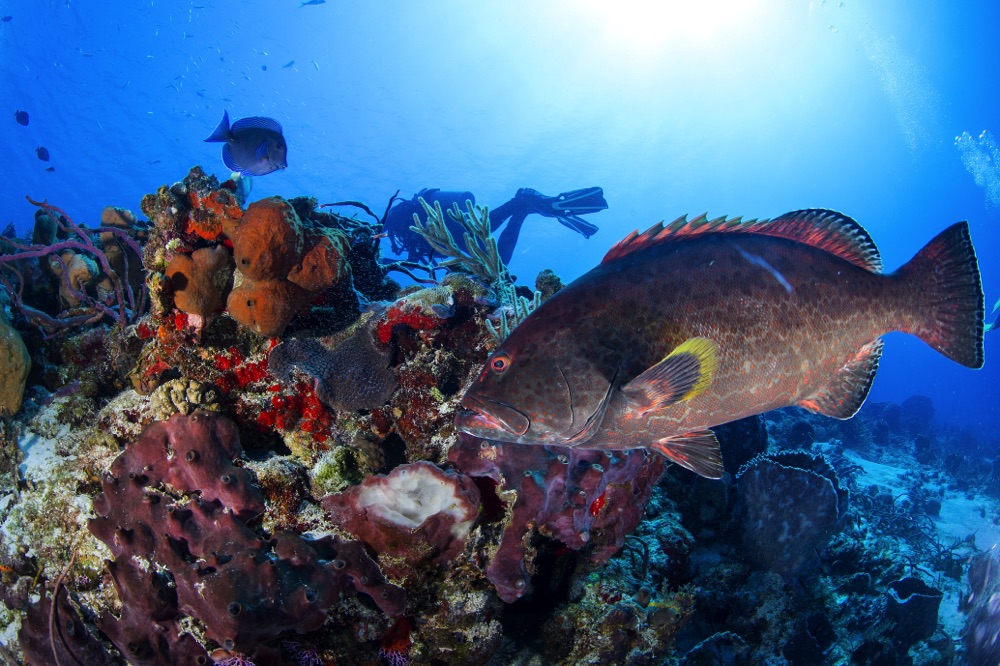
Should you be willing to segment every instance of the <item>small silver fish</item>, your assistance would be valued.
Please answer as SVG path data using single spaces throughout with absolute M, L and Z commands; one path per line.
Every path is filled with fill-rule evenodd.
M 276 120 L 265 117 L 251 117 L 240 119 L 230 126 L 228 112 L 224 112 L 224 117 L 211 136 L 204 141 L 209 142 L 225 142 L 222 151 L 223 162 L 230 170 L 238 172 L 243 176 L 252 175 L 262 176 L 287 167 L 287 147 L 280 124 Z

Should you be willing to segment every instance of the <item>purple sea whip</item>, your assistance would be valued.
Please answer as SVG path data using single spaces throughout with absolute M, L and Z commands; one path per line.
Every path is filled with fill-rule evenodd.
M 63 210 L 44 201 L 38 201 L 26 196 L 30 203 L 42 209 L 52 217 L 63 231 L 76 237 L 48 245 L 24 245 L 11 239 L 3 239 L 17 251 L 10 254 L 0 254 L 0 262 L 18 277 L 16 288 L 6 276 L 0 274 L 0 281 L 11 295 L 13 306 L 22 312 L 26 318 L 42 330 L 63 330 L 79 325 L 94 323 L 107 316 L 119 326 L 123 328 L 137 318 L 145 305 L 146 289 L 144 284 L 138 302 L 127 279 L 123 279 L 112 269 L 104 251 L 93 242 L 88 231 L 76 224 Z M 64 287 L 84 305 L 80 314 L 54 317 L 22 303 L 23 279 L 13 263 L 18 260 L 44 257 L 54 254 L 63 267 L 61 278 Z M 73 250 L 93 256 L 114 285 L 115 304 L 109 305 L 74 288 L 70 282 L 65 263 L 57 254 L 64 250 Z M 110 233 L 141 259 L 143 253 L 137 242 L 119 228 L 103 226 L 96 230 L 97 233 Z

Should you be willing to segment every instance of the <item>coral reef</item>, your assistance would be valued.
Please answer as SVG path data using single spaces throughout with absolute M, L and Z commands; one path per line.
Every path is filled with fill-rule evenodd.
M 248 664 L 534 664 L 623 663 L 945 666 L 963 658 L 975 666 L 997 662 L 1000 597 L 996 558 L 982 549 L 1000 538 L 1000 440 L 949 427 L 926 398 L 867 404 L 856 418 L 843 422 L 789 408 L 714 428 L 725 458 L 723 480 L 706 480 L 641 450 L 615 453 L 481 441 L 458 433 L 453 424 L 462 393 L 500 337 L 562 284 L 552 272 L 539 273 L 534 291 L 515 281 L 496 256 L 485 209 L 448 211 L 469 235 L 463 240 L 443 235 L 444 211 L 436 210 L 426 228 L 454 258 L 443 266 L 383 261 L 378 245 L 385 220 L 357 201 L 319 206 L 313 197 L 269 198 L 246 206 L 236 181 L 221 182 L 196 167 L 182 180 L 143 198 L 144 221 L 123 208 L 105 208 L 98 229 L 89 229 L 44 202 L 36 210 L 31 239 L 0 238 L 0 301 L 31 365 L 3 364 L 21 401 L 0 414 L 0 661 L 17 663 Z M 328 205 L 353 205 L 372 221 L 325 212 Z M 403 289 L 386 275 L 393 269 L 419 282 Z

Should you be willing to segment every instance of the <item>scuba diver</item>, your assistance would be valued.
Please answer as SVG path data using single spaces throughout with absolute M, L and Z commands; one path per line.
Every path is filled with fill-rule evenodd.
M 555 218 L 564 225 L 588 238 L 599 229 L 579 216 L 608 209 L 601 187 L 588 187 L 548 197 L 533 189 L 521 187 L 511 200 L 489 210 L 490 229 L 492 233 L 505 224 L 497 240 L 498 252 L 505 265 L 510 262 L 521 228 L 526 218 L 532 214 Z M 385 217 L 383 231 L 389 239 L 394 255 L 405 255 L 408 261 L 427 264 L 436 262 L 440 255 L 435 252 L 422 236 L 412 231 L 413 215 L 417 214 L 426 223 L 426 213 L 417 199 L 421 197 L 432 206 L 437 201 L 445 212 L 457 203 L 463 211 L 467 201 L 476 202 L 472 192 L 442 191 L 436 188 L 422 189 L 409 200 L 401 200 L 390 208 Z M 446 214 L 445 221 L 457 244 L 464 245 L 464 227 Z

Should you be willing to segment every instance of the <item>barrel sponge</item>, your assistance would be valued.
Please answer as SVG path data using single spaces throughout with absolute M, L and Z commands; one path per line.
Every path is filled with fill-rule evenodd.
M 291 320 L 308 302 L 310 293 L 288 280 L 266 280 L 258 282 L 246 280 L 232 291 L 227 300 L 227 308 L 229 313 L 237 322 L 261 335 L 272 337 L 280 335 Z
M 223 244 L 212 247 L 200 248 L 189 255 L 178 254 L 173 257 L 167 267 L 166 274 L 174 291 L 174 301 L 177 309 L 189 314 L 207 316 L 221 311 L 232 286 L 233 270 L 232 258 L 228 249 Z
M 359 485 L 324 498 L 321 503 L 332 519 L 381 555 L 386 572 L 400 577 L 413 573 L 413 567 L 429 564 L 443 564 L 458 555 L 472 526 L 479 514 L 480 493 L 472 479 L 462 474 L 446 472 L 430 462 L 418 462 L 398 466 L 387 475 L 368 477 Z
M 253 203 L 247 208 L 232 238 L 236 267 L 247 277 L 255 281 L 284 279 L 299 262 L 303 249 L 303 236 L 299 219 L 292 206 L 281 197 L 270 197 Z
M 336 229 L 310 229 L 305 243 L 309 248 L 289 274 L 287 278 L 309 292 L 319 292 L 346 278 L 349 274 L 348 254 L 351 249 L 346 235 Z
M 782 451 L 773 454 L 759 455 L 746 464 L 737 475 L 737 515 L 742 527 L 745 556 L 756 565 L 780 574 L 789 582 L 816 563 L 831 536 L 843 527 L 849 503 L 849 491 L 841 485 L 834 469 L 824 457 L 804 451 Z

